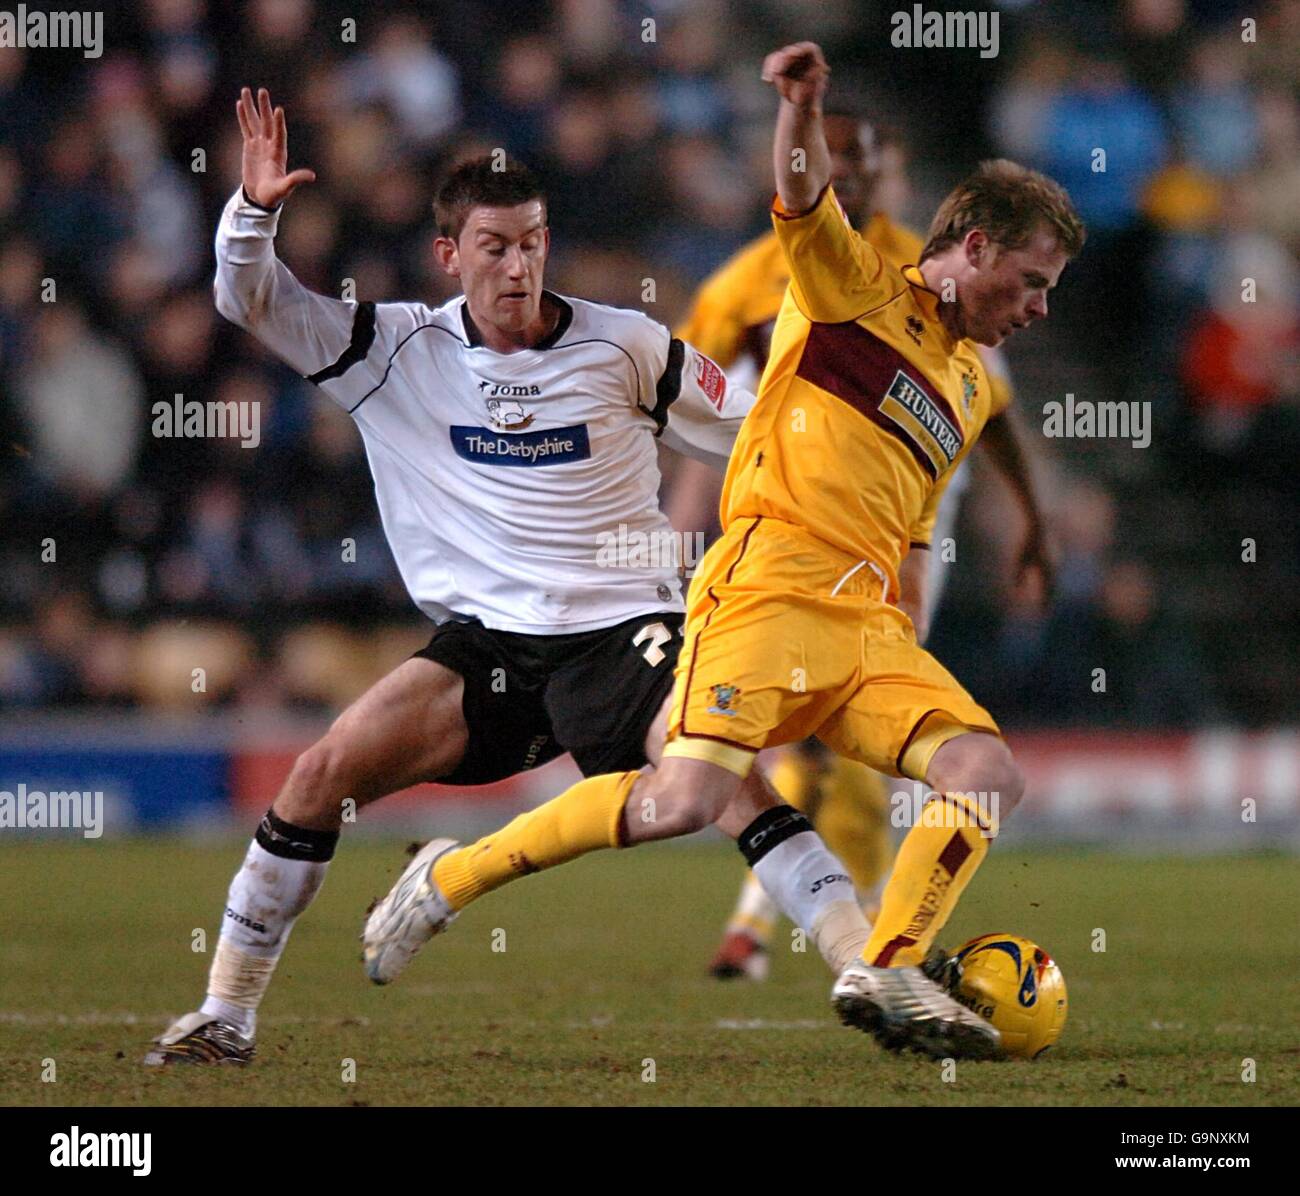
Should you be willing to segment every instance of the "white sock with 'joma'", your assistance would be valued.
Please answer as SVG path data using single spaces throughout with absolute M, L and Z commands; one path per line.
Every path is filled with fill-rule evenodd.
M 207 996 L 200 1010 L 234 1026 L 245 1038 L 254 1038 L 257 1009 L 264 996 L 295 919 L 309 906 L 322 884 L 339 834 L 293 826 L 268 811 L 229 889 L 219 940 L 209 975 Z
M 836 976 L 861 953 L 872 931 L 860 908 L 850 876 L 813 829 L 807 818 L 791 806 L 779 806 L 766 810 L 738 836 L 738 844 L 755 876 L 782 911 L 811 936 L 825 960 Z

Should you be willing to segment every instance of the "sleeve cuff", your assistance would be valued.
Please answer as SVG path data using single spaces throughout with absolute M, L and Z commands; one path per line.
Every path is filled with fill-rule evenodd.
M 778 194 L 774 194 L 771 207 L 771 213 L 775 218 L 786 221 L 799 219 L 810 215 L 818 209 L 831 186 L 830 181 L 823 188 L 812 205 L 805 210 L 793 212 L 786 209 Z
M 267 207 L 256 202 L 250 197 L 245 189 L 241 186 L 240 192 L 242 203 L 263 214 L 277 214 L 283 205 L 278 205 L 275 207 Z

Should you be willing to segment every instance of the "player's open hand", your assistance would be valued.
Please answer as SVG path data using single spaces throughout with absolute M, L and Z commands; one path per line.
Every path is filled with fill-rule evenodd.
M 781 97 L 800 108 L 806 108 L 820 103 L 827 89 L 830 70 L 819 46 L 812 42 L 799 42 L 784 47 L 768 55 L 763 62 L 762 79 L 774 85 Z
M 243 187 L 248 196 L 258 204 L 268 208 L 278 207 L 301 183 L 315 181 L 315 173 L 309 169 L 299 169 L 287 174 L 287 131 L 283 107 L 272 108 L 269 93 L 265 88 L 259 89 L 255 103 L 250 88 L 243 88 L 237 104 L 237 113 L 243 138 L 242 167 Z

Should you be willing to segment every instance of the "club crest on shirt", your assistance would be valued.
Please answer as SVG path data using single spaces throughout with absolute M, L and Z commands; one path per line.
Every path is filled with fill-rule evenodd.
M 720 714 L 733 717 L 737 714 L 736 708 L 742 689 L 733 685 L 714 684 L 709 687 L 715 701 L 708 707 L 708 713 Z
M 529 427 L 535 419 L 535 415 L 527 411 L 518 401 L 511 399 L 489 398 L 486 401 L 489 425 L 497 431 L 512 432 L 521 431 Z
M 969 419 L 972 414 L 972 408 L 973 402 L 977 395 L 978 391 L 976 374 L 973 370 L 963 371 L 961 376 L 962 388 L 962 403 L 965 416 Z

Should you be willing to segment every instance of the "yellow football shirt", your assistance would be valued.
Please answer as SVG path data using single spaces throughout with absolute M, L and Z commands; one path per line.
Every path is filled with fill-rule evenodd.
M 807 213 L 789 217 L 777 199 L 773 207 L 775 232 L 792 274 L 774 329 L 770 356 L 758 399 L 742 427 L 730 460 L 722 497 L 722 528 L 739 518 L 763 515 L 797 525 L 854 558 L 872 561 L 886 573 L 891 601 L 898 593 L 897 569 L 912 544 L 928 544 L 941 496 L 956 465 L 966 456 L 990 415 L 1002 410 L 974 343 L 951 338 L 938 317 L 940 297 L 927 288 L 918 268 L 893 264 L 850 226 L 830 186 Z

